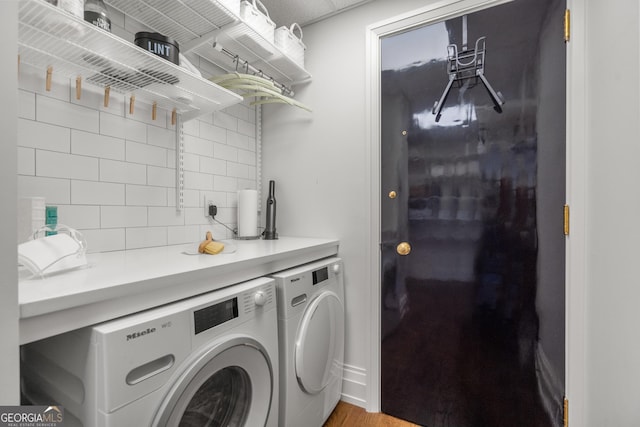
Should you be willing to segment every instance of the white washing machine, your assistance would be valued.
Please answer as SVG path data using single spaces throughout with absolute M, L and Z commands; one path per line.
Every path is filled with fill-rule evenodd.
M 176 426 L 185 427 L 218 426 L 276 426 L 278 421 L 279 376 L 276 298 L 273 279 L 261 278 L 209 293 L 22 346 L 22 392 L 34 404 L 59 404 L 65 408 L 65 426 L 106 427 Z
M 279 426 L 284 427 L 321 427 L 341 399 L 342 383 L 344 348 L 344 289 L 342 273 L 342 261 L 338 258 L 331 258 L 308 264 L 272 275 L 276 280 L 278 303 L 278 315 L 280 366 L 280 407 Z

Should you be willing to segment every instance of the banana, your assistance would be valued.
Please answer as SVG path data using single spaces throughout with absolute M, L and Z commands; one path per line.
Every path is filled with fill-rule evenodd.
M 206 232 L 206 240 L 201 242 L 198 249 L 199 253 L 203 253 L 215 255 L 223 251 L 224 247 L 224 244 L 213 240 L 211 232 Z
M 223 251 L 224 249 L 224 244 L 216 241 L 212 241 L 205 246 L 204 251 L 205 253 L 214 255 L 219 253 Z

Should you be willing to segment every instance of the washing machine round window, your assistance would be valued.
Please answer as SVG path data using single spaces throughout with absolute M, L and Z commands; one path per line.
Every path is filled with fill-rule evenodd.
M 219 426 L 255 426 L 263 424 L 268 417 L 271 404 L 273 384 L 273 371 L 265 349 L 256 341 L 248 337 L 240 337 L 210 347 L 198 356 L 195 361 L 189 362 L 187 367 L 168 394 L 160 407 L 154 426 L 162 427 L 166 426 L 197 427 L 206 425 Z
M 332 378 L 341 377 L 342 368 L 341 364 L 344 344 L 344 312 L 343 305 L 339 297 L 333 291 L 326 291 L 317 296 L 308 306 L 303 317 L 296 335 L 295 360 L 295 369 L 298 382 L 307 393 L 316 394 L 322 391 L 328 384 Z

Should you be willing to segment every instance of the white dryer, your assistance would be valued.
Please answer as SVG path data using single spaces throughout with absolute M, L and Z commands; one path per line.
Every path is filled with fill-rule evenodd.
M 247 282 L 29 344 L 22 347 L 22 392 L 34 404 L 59 404 L 65 408 L 65 426 L 105 427 L 178 426 L 184 427 L 217 426 L 276 426 L 278 415 L 278 360 L 276 299 L 273 279 L 261 278 Z
M 276 280 L 278 303 L 279 350 L 280 358 L 280 407 L 279 426 L 284 427 L 320 427 L 327 419 L 340 399 L 342 388 L 342 382 L 344 347 L 344 289 L 342 273 L 342 261 L 338 258 L 331 258 L 308 264 L 272 275 Z

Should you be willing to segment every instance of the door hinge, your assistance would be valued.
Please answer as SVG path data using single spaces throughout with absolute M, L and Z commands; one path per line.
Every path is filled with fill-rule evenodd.
M 564 216 L 563 223 L 563 232 L 566 237 L 570 234 L 570 209 L 568 204 L 565 204 L 563 208 L 563 218 Z
M 563 425 L 564 427 L 568 427 L 568 418 L 569 414 L 568 411 L 568 407 L 569 403 L 567 398 L 565 396 L 563 399 Z
M 570 41 L 570 10 L 566 8 L 564 16 L 564 39 L 565 43 Z

